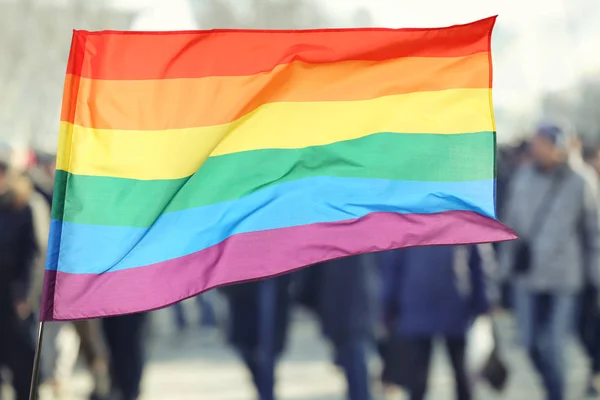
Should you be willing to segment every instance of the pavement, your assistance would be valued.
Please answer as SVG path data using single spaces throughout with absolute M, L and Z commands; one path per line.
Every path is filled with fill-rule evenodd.
M 256 396 L 247 374 L 234 353 L 226 345 L 218 332 L 207 332 L 193 326 L 183 333 L 173 331 L 172 313 L 168 309 L 153 313 L 149 346 L 149 363 L 144 379 L 142 400 L 255 400 Z M 277 371 L 277 391 L 279 400 L 344 400 L 344 378 L 331 364 L 330 349 L 320 336 L 318 328 L 312 319 L 300 314 L 293 323 L 288 350 Z M 514 342 L 515 331 L 512 320 L 506 316 L 498 318 L 502 340 L 503 356 L 510 369 L 510 383 L 503 395 L 494 393 L 483 384 L 476 386 L 476 398 L 482 400 L 504 399 L 519 400 L 532 400 L 543 399 L 536 377 L 529 366 L 529 362 Z M 432 373 L 429 386 L 428 399 L 443 400 L 454 400 L 452 375 L 443 350 L 439 347 L 435 353 Z M 568 365 L 570 394 L 567 399 L 585 399 L 582 395 L 587 374 L 587 365 L 578 347 L 574 344 L 569 347 Z M 84 400 L 90 386 L 90 380 L 84 369 L 79 367 L 72 381 L 72 397 L 63 400 Z M 194 303 L 188 303 L 185 307 L 193 307 Z M 374 359 L 373 369 L 378 368 Z
M 144 381 L 144 391 L 143 400 L 252 400 L 256 398 L 248 376 L 233 351 L 227 347 L 218 334 L 204 332 L 200 329 L 191 329 L 182 334 L 173 331 L 171 310 L 162 310 L 153 315 L 153 333 L 150 345 L 150 362 Z M 331 363 L 330 349 L 319 333 L 318 327 L 312 319 L 304 315 L 298 315 L 294 321 L 288 350 L 278 369 L 278 382 L 277 391 L 280 400 L 344 400 L 344 378 Z M 536 376 L 531 370 L 528 360 L 515 343 L 514 323 L 509 316 L 498 317 L 503 354 L 510 371 L 510 381 L 506 391 L 499 396 L 483 384 L 476 386 L 477 398 L 483 400 L 503 399 L 520 400 L 544 399 Z M 436 351 L 429 388 L 428 399 L 442 400 L 453 399 L 453 381 L 450 368 L 441 345 Z M 568 362 L 570 399 L 584 399 L 584 386 L 588 373 L 587 364 L 577 345 L 573 343 L 569 348 Z M 85 375 L 80 372 L 76 378 L 80 394 L 73 399 L 83 399 Z M 193 307 L 194 303 L 187 303 L 186 307 Z M 373 369 L 378 368 L 374 360 Z

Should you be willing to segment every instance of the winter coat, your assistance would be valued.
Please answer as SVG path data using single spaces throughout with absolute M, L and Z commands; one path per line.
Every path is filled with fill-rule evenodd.
M 346 340 L 372 338 L 379 313 L 378 308 L 379 304 L 378 300 L 379 284 L 377 264 L 377 257 L 373 254 L 365 254 L 324 262 L 310 267 L 301 271 L 297 275 L 304 286 L 302 290 L 301 301 L 317 312 L 324 335 L 333 342 L 340 342 Z
M 27 300 L 31 282 L 31 274 L 35 258 L 37 254 L 37 246 L 34 227 L 32 210 L 28 204 L 31 193 L 31 185 L 27 180 L 19 177 L 12 177 L 9 183 L 8 190 L 0 194 L 0 311 L 13 313 L 15 303 Z
M 389 251 L 380 254 L 384 290 L 383 294 L 384 306 L 387 311 L 386 319 L 392 322 L 392 329 L 401 334 L 408 336 L 425 336 L 440 335 L 461 337 L 465 334 L 475 316 L 488 311 L 490 304 L 497 296 L 487 289 L 493 285 L 486 277 L 491 276 L 488 269 L 484 270 L 482 253 L 486 252 L 485 259 L 490 259 L 491 246 L 473 246 L 440 246 L 418 247 Z

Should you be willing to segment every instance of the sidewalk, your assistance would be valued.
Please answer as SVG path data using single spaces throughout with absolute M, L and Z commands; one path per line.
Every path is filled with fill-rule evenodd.
M 218 337 L 202 337 L 201 331 L 191 330 L 181 335 L 171 331 L 171 315 L 168 309 L 155 313 L 153 324 L 154 332 L 151 344 L 149 365 L 144 382 L 144 400 L 251 400 L 255 398 L 245 371 L 232 351 Z M 278 391 L 280 400 L 343 400 L 344 379 L 330 363 L 330 355 L 328 347 L 321 339 L 316 325 L 305 317 L 294 323 L 289 349 L 278 371 Z M 505 394 L 500 396 L 483 387 L 478 387 L 478 399 L 487 400 L 497 399 L 524 400 L 543 399 L 537 384 L 537 379 L 529 367 L 528 361 L 517 347 L 511 343 L 514 335 L 510 319 L 502 317 L 500 324 L 504 347 L 504 356 L 510 368 L 510 384 Z M 437 350 L 430 383 L 429 398 L 437 400 L 454 399 L 451 373 L 443 351 Z M 581 399 L 587 374 L 586 365 L 577 346 L 572 346 L 569 359 L 571 399 Z M 84 400 L 83 396 L 89 384 L 88 377 L 79 372 L 74 381 L 75 400 Z

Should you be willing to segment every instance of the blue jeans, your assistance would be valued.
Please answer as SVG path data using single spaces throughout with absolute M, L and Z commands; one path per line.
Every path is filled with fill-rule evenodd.
M 528 352 L 534 366 L 540 375 L 546 390 L 548 400 L 563 400 L 565 395 L 565 379 L 564 350 L 574 326 L 577 298 L 575 293 L 533 292 L 517 284 L 514 289 L 516 312 L 520 333 L 521 342 Z
M 591 364 L 593 376 L 600 373 L 600 315 L 597 302 L 598 290 L 588 285 L 582 292 L 579 299 L 578 324 L 579 337 Z
M 275 397 L 275 369 L 277 361 L 277 356 L 273 356 L 273 358 L 267 361 L 269 370 L 265 370 L 265 365 L 261 363 L 265 361 L 265 360 L 261 358 L 260 350 L 253 350 L 242 348 L 238 348 L 238 350 L 244 363 L 250 374 L 254 385 L 257 390 L 260 400 L 273 400 Z
M 336 362 L 345 372 L 347 382 L 348 400 L 367 400 L 371 399 L 369 377 L 367 361 L 369 341 L 361 339 L 346 339 L 346 340 L 334 342 L 336 357 Z

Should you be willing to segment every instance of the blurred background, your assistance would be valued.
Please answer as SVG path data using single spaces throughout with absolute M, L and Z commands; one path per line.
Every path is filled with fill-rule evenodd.
M 43 165 L 55 153 L 64 76 L 72 29 L 101 30 L 172 30 L 226 28 L 275 28 L 288 29 L 336 27 L 423 27 L 452 25 L 500 14 L 493 38 L 494 76 L 494 98 L 501 155 L 499 160 L 507 178 L 526 150 L 526 141 L 534 132 L 539 121 L 548 119 L 569 121 L 585 148 L 595 149 L 600 141 L 600 3 L 596 0 L 429 0 L 149 0 L 0 0 L 0 143 L 11 148 L 14 163 Z M 103 333 L 142 329 L 143 353 L 148 362 L 143 375 L 142 400 L 257 399 L 246 350 L 230 334 L 235 317 L 244 330 L 260 330 L 260 323 L 247 316 L 258 311 L 231 306 L 238 298 L 255 301 L 261 289 L 256 287 L 249 292 L 212 292 L 170 308 L 145 315 L 143 323 L 104 328 Z M 322 314 L 317 318 L 301 300 L 289 300 L 289 326 L 285 330 L 287 338 L 277 370 L 277 394 L 281 400 L 329 400 L 346 398 L 345 362 L 338 359 L 339 346 L 327 334 Z M 67 324 L 53 328 L 47 351 L 61 354 L 47 368 L 41 399 L 87 399 L 95 386 L 102 385 L 102 356 L 86 354 L 83 328 Z M 542 386 L 516 342 L 516 323 L 508 311 L 495 317 L 504 361 L 510 377 L 506 387 L 500 392 L 484 382 L 475 387 L 476 399 L 544 399 Z M 567 348 L 568 399 L 596 398 L 589 388 L 589 359 L 575 342 Z M 447 356 L 435 346 L 427 399 L 454 399 L 454 378 Z M 385 393 L 377 379 L 382 363 L 374 347 L 366 354 L 374 398 L 402 398 L 400 392 Z M 282 284 L 286 291 L 294 292 L 298 280 L 308 285 L 303 277 Z M 142 357 L 130 349 L 126 357 Z M 5 386 L 4 395 L 10 400 L 10 390 Z M 375 290 L 365 296 L 379 297 Z M 377 321 L 370 328 L 377 330 Z

